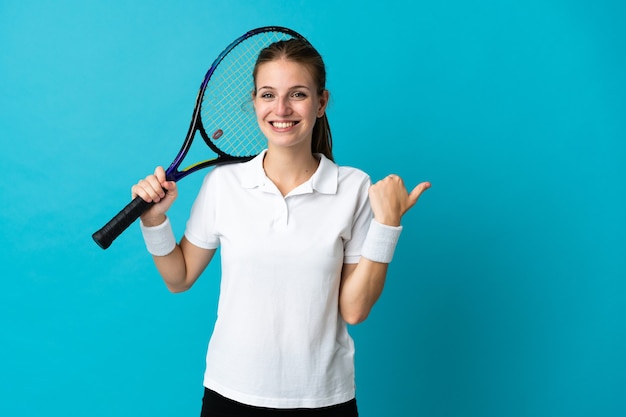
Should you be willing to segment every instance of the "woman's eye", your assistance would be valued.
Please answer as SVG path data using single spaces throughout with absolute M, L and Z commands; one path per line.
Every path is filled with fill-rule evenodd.
M 306 98 L 308 96 L 303 92 L 294 92 L 292 95 L 292 97 L 300 99 Z
M 262 93 L 261 96 L 261 98 L 266 99 L 272 99 L 273 97 L 274 96 L 270 93 Z

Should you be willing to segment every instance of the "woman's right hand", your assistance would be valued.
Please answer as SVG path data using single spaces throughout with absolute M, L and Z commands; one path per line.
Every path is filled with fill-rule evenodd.
M 145 201 L 154 203 L 149 209 L 140 216 L 142 223 L 146 226 L 157 226 L 165 221 L 165 215 L 177 197 L 177 186 L 175 181 L 166 181 L 166 175 L 163 167 L 158 166 L 152 175 L 148 175 L 145 179 L 139 180 L 139 182 L 132 187 L 132 198 L 139 196 Z

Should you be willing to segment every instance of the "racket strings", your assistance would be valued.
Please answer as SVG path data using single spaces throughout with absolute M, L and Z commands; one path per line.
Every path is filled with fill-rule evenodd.
M 294 36 L 281 32 L 262 32 L 245 39 L 231 50 L 222 60 L 215 69 L 207 85 L 202 102 L 202 122 L 209 139 L 221 151 L 233 156 L 252 156 L 261 152 L 266 146 L 266 140 L 258 126 L 252 103 L 253 82 L 252 73 L 259 53 L 262 49 L 279 40 L 292 38 Z

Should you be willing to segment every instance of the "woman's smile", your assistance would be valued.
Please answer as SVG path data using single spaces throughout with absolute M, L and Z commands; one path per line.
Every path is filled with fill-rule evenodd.
M 276 129 L 279 130 L 287 130 L 292 127 L 296 125 L 298 122 L 292 121 L 274 121 L 269 123 Z

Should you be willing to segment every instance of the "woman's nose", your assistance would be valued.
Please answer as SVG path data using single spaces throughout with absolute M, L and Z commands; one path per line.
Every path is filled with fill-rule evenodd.
M 277 115 L 282 116 L 289 115 L 291 112 L 290 104 L 288 98 L 289 97 L 282 97 L 277 99 L 276 105 L 276 109 L 275 111 Z

